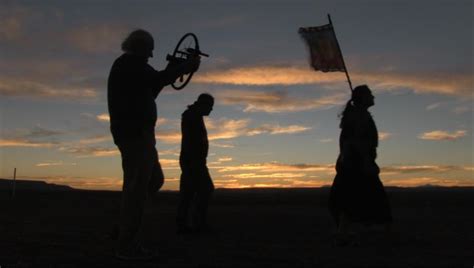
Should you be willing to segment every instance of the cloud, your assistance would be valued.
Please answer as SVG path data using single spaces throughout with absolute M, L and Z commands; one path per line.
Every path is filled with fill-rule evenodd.
M 55 146 L 60 143 L 53 141 L 46 141 L 42 139 L 65 134 L 66 133 L 62 131 L 46 129 L 38 125 L 30 129 L 19 129 L 8 131 L 2 133 L 3 138 L 0 138 L 0 147 L 25 147 L 42 148 Z
M 294 187 L 298 188 L 319 187 L 332 185 L 330 181 L 314 180 L 308 180 L 296 178 L 290 178 L 282 179 L 278 178 L 276 179 L 270 179 L 269 181 L 261 182 L 254 182 L 247 180 L 242 181 L 237 179 L 218 180 L 214 180 L 215 186 L 219 188 L 238 188 L 242 189 L 249 188 L 290 188 Z
M 104 114 L 100 114 L 96 116 L 96 118 L 98 121 L 105 122 L 110 122 L 110 117 L 108 113 L 102 113 Z
M 96 157 L 108 157 L 120 155 L 120 153 L 117 148 L 98 147 L 72 146 L 63 146 L 59 148 L 59 151 L 78 155 L 79 158 Z
M 468 166 L 444 165 L 400 165 L 396 166 L 386 166 L 380 169 L 383 175 L 397 175 L 401 174 L 422 173 L 438 173 L 436 174 L 442 173 L 460 171 L 468 171 L 473 168 Z
M 274 125 L 270 124 L 264 124 L 258 127 L 253 128 L 249 127 L 250 119 L 241 119 L 237 120 L 231 119 L 222 119 L 214 121 L 210 120 L 206 121 L 209 126 L 209 139 L 211 140 L 230 139 L 242 136 L 252 136 L 264 134 L 276 135 L 279 134 L 291 134 L 303 132 L 312 128 L 304 126 L 297 125 L 281 126 L 277 124 Z
M 314 172 L 327 172 L 334 173 L 334 164 L 327 165 L 309 164 L 286 164 L 275 162 L 271 162 L 269 163 L 263 163 L 245 164 L 233 166 L 227 166 L 219 167 L 221 166 L 210 167 L 216 169 L 221 173 L 228 172 L 243 172 L 247 171 L 270 172 L 293 172 L 297 171 Z
M 236 179 L 257 179 L 264 178 L 268 179 L 277 178 L 300 178 L 305 176 L 307 174 L 303 173 L 274 173 L 266 174 L 246 173 L 242 173 L 238 174 L 229 174 L 224 177 L 228 177 Z
M 331 138 L 327 138 L 325 139 L 321 139 L 320 142 L 323 143 L 329 143 L 334 141 L 335 140 Z
M 161 150 L 159 150 L 159 155 L 160 157 L 165 155 L 174 156 L 179 156 L 180 154 L 180 149 L 176 148 L 175 149 Z
M 227 119 L 223 118 L 218 120 L 206 119 L 206 124 L 209 131 L 209 140 L 231 139 L 242 136 L 245 136 L 247 132 L 248 126 L 251 121 L 250 119 Z
M 111 142 L 112 140 L 112 136 L 110 135 L 101 135 L 92 137 L 86 138 L 84 138 L 79 140 L 79 144 L 83 145 L 86 144 L 93 144 L 105 142 Z
M 120 51 L 120 45 L 126 35 L 130 30 L 130 28 L 122 25 L 100 24 L 93 25 L 88 25 L 73 29 L 67 33 L 66 38 L 70 45 L 86 53 L 94 53 L 115 52 Z
M 293 179 L 289 179 L 287 180 L 283 180 L 291 183 L 290 187 L 302 187 L 300 188 L 309 187 L 317 187 L 330 186 L 331 184 L 332 183 L 327 181 L 309 180 L 303 180 Z
M 345 76 L 339 72 L 329 73 L 315 72 L 306 67 L 300 66 L 252 66 L 248 67 L 238 67 L 231 69 L 205 72 L 196 74 L 195 82 L 215 84 L 248 85 L 258 86 L 279 85 L 299 85 L 322 84 L 329 84 L 345 82 Z M 405 88 L 411 89 L 416 93 L 434 93 L 447 95 L 468 96 L 472 98 L 471 89 L 472 91 L 473 79 L 472 74 L 430 73 L 376 72 L 362 72 L 353 71 L 351 75 L 352 81 L 361 81 L 361 83 L 368 84 L 373 88 L 381 90 L 395 90 Z
M 227 143 L 215 142 L 210 142 L 210 145 L 215 147 L 228 149 L 235 148 L 235 145 Z
M 431 73 L 365 73 L 355 74 L 355 78 L 360 81 L 364 81 L 372 87 L 382 90 L 395 90 L 403 88 L 408 88 L 419 94 L 428 93 L 433 93 L 445 95 L 454 95 L 468 97 L 472 98 L 471 90 L 474 81 L 472 75 L 468 74 Z
M 31 133 L 26 134 L 25 137 L 30 138 L 39 138 L 55 136 L 65 134 L 61 131 L 51 130 L 44 128 L 40 126 L 36 126 L 29 132 Z
M 76 100 L 78 99 L 93 100 L 98 98 L 98 92 L 94 88 L 88 87 L 72 86 L 68 85 L 64 86 L 53 85 L 23 78 L 12 79 L 3 77 L 0 77 L 0 95 L 4 96 L 25 97 L 29 97 L 51 99 L 59 99 Z
M 466 136 L 467 132 L 468 131 L 463 130 L 459 130 L 449 133 L 451 132 L 440 130 L 434 130 L 436 131 L 427 132 L 423 133 L 418 136 L 419 139 L 428 140 L 456 140 L 465 136 Z
M 51 147 L 57 145 L 57 143 L 50 142 L 34 141 L 29 140 L 20 138 L 16 138 L 12 139 L 0 139 L 0 147 L 25 147 L 40 148 Z
M 308 127 L 296 125 L 292 125 L 284 127 L 277 125 L 275 125 L 265 124 L 261 126 L 256 128 L 252 128 L 248 130 L 246 135 L 249 136 L 253 136 L 263 134 L 277 135 L 278 134 L 293 134 L 303 132 L 311 129 L 311 127 Z
M 231 161 L 234 159 L 231 157 L 221 157 L 216 161 L 221 162 L 226 162 Z
M 53 130 L 42 127 L 40 125 L 36 125 L 30 129 L 18 129 L 6 131 L 3 134 L 4 138 L 16 140 L 14 139 L 25 139 L 30 140 L 45 138 L 62 135 L 67 133 L 65 131 Z
M 48 162 L 37 163 L 35 166 L 40 167 L 60 166 L 75 166 L 78 164 L 76 163 L 65 163 L 61 161 L 55 161 L 57 162 L 50 161 Z
M 438 102 L 439 103 L 434 103 L 427 106 L 426 109 L 428 111 L 430 111 L 436 109 L 440 107 L 442 103 Z
M 156 139 L 160 140 L 166 143 L 180 143 L 181 141 L 181 132 L 177 130 L 161 130 L 159 129 L 155 135 Z
M 393 136 L 393 134 L 388 132 L 379 132 L 378 135 L 379 136 L 379 140 L 384 141 L 382 140 L 386 140 Z
M 310 127 L 295 125 L 285 126 L 266 124 L 253 128 L 249 127 L 251 120 L 249 119 L 228 119 L 224 118 L 217 120 L 207 118 L 205 119 L 208 132 L 208 138 L 210 141 L 231 139 L 244 136 L 252 136 L 266 134 L 272 135 L 285 134 L 293 134 L 303 132 L 311 129 Z M 161 130 L 159 129 L 156 135 L 156 138 L 167 143 L 177 143 L 181 142 L 181 132 L 176 130 Z M 224 147 L 228 147 L 230 145 L 224 145 Z M 222 147 L 222 144 L 217 145 Z
M 234 90 L 229 90 L 225 91 L 221 91 L 216 95 L 220 102 L 225 105 L 245 105 L 244 112 L 265 112 L 270 113 L 293 112 L 303 111 L 317 109 L 327 109 L 341 104 L 345 102 L 347 98 L 347 94 L 338 94 L 330 95 L 319 98 L 307 99 L 290 97 L 286 92 L 264 92 L 256 91 Z
M 323 74 L 312 71 L 307 68 L 292 66 L 283 67 L 277 66 L 252 66 L 250 67 L 241 67 L 220 71 L 212 71 L 198 74 L 193 82 L 217 84 L 250 85 L 262 86 L 269 85 L 291 85 L 314 84 L 336 82 L 343 81 L 344 77 L 340 76 L 340 74 L 332 73 Z
M 177 159 L 159 159 L 159 161 L 163 169 L 180 169 L 179 162 Z

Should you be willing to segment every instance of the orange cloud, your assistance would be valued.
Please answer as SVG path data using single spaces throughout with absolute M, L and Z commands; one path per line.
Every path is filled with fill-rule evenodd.
M 243 136 L 252 136 L 264 134 L 276 135 L 279 134 L 291 134 L 303 132 L 311 129 L 310 127 L 295 125 L 285 126 L 265 124 L 259 127 L 253 128 L 247 127 L 251 121 L 250 119 L 224 119 L 215 120 L 206 118 L 206 124 L 208 131 L 208 137 L 210 141 L 231 139 Z M 177 143 L 181 142 L 181 133 L 177 130 L 157 130 L 156 138 L 167 143 Z M 230 145 L 223 145 L 228 147 Z M 218 145 L 222 147 L 222 144 Z
M 12 79 L 4 77 L 0 77 L 0 95 L 7 96 L 34 97 L 38 98 L 75 100 L 80 99 L 96 99 L 98 95 L 97 91 L 93 88 L 88 87 L 68 86 L 56 86 L 31 80 L 23 79 Z
M 178 160 L 174 159 L 159 159 L 159 161 L 163 169 L 180 169 L 179 162 Z
M 263 134 L 267 133 L 271 135 L 282 134 L 293 134 L 303 132 L 311 129 L 311 127 L 300 126 L 298 125 L 293 125 L 282 127 L 278 125 L 273 125 L 265 124 L 257 128 L 253 128 L 248 130 L 246 135 L 251 136 Z
M 112 136 L 110 135 L 99 135 L 101 136 L 92 137 L 79 140 L 79 143 L 82 144 L 92 144 L 106 142 L 112 142 Z
M 287 95 L 287 93 L 281 92 L 266 92 L 239 90 L 227 90 L 218 92 L 217 97 L 223 105 L 245 105 L 244 112 L 265 112 L 270 113 L 291 112 L 295 112 L 316 109 L 327 109 L 341 104 L 345 102 L 347 98 L 347 94 L 335 94 L 319 98 L 307 99 L 308 98 L 302 99 L 294 98 Z
M 58 144 L 47 142 L 37 142 L 24 139 L 0 139 L 0 147 L 29 147 L 38 148 L 51 147 L 56 145 Z
M 319 172 L 327 172 L 334 173 L 334 164 L 327 165 L 307 164 L 285 164 L 274 162 L 270 163 L 264 163 L 244 164 L 235 166 L 211 167 L 217 169 L 219 173 L 230 172 L 254 171 L 263 172 L 290 172 L 294 171 Z
M 472 97 L 471 93 L 472 85 L 474 81 L 472 75 L 468 74 L 428 73 L 356 73 L 353 77 L 359 81 L 365 81 L 364 83 L 371 85 L 371 87 L 383 90 L 395 90 L 399 88 L 407 88 L 411 89 L 416 93 L 434 93 L 448 95 L 468 96 Z
M 325 139 L 321 139 L 320 142 L 323 143 L 329 143 L 334 141 L 335 140 L 331 138 L 327 138 Z
M 455 140 L 463 137 L 467 135 L 467 131 L 463 130 L 458 130 L 454 132 L 451 132 L 439 130 L 434 131 L 422 133 L 417 137 L 424 140 Z
M 59 151 L 75 154 L 77 154 L 79 158 L 94 157 L 110 157 L 120 155 L 120 154 L 119 150 L 115 148 L 97 147 L 72 146 L 70 147 L 61 147 L 60 146 Z
M 100 114 L 96 116 L 96 119 L 99 121 L 106 122 L 110 122 L 110 117 L 108 113 L 102 113 L 104 114 Z
M 232 144 L 224 143 L 210 142 L 210 145 L 216 147 L 220 148 L 224 148 L 229 149 L 234 148 L 236 147 Z
M 250 85 L 256 85 L 260 86 L 267 85 L 289 85 L 310 84 L 327 83 L 337 81 L 344 81 L 344 76 L 339 73 L 330 73 L 322 75 L 323 74 L 312 71 L 307 68 L 297 67 L 258 66 L 256 67 L 239 67 L 222 71 L 215 71 L 204 73 L 199 73 L 193 82 L 217 84 Z
M 392 135 L 393 137 L 393 134 L 388 132 L 380 132 L 378 133 L 379 139 L 380 141 L 381 139 L 381 141 L 389 139 Z
M 266 174 L 246 173 L 241 173 L 239 174 L 232 174 L 224 176 L 236 179 L 258 179 L 263 178 L 267 179 L 278 178 L 300 178 L 305 176 L 307 174 L 301 173 L 274 173 Z
M 194 81 L 202 83 L 263 86 L 270 85 L 300 85 L 319 84 L 338 83 L 345 82 L 345 76 L 339 72 L 329 73 L 315 72 L 306 67 L 298 66 L 251 66 L 249 67 L 238 67 L 222 71 L 212 71 L 205 73 L 198 73 Z M 448 95 L 471 96 L 473 80 L 472 74 L 425 73 L 406 73 L 384 72 L 377 73 L 373 72 L 362 72 L 352 71 L 351 75 L 352 81 L 364 81 L 361 83 L 368 84 L 374 88 L 382 90 L 394 90 L 400 88 L 408 88 L 417 93 L 435 93 Z
M 381 168 L 381 175 L 393 175 L 413 173 L 437 173 L 437 174 L 441 173 L 459 171 L 467 171 L 472 170 L 473 166 L 467 166 L 445 165 L 400 165 L 398 166 L 386 166 Z
M 177 130 L 161 130 L 159 129 L 155 135 L 156 139 L 160 140 L 166 143 L 180 143 L 181 141 L 181 132 Z
M 240 136 L 244 136 L 246 133 L 247 127 L 250 122 L 250 119 L 227 119 L 213 120 L 209 119 L 205 121 L 209 131 L 209 140 L 232 139 Z
M 76 163 L 65 163 L 61 161 L 57 161 L 59 162 L 50 162 L 38 163 L 34 166 L 41 167 L 58 166 L 74 166 L 78 164 Z

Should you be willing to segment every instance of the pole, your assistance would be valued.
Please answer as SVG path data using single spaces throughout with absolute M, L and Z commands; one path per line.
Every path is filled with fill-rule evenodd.
M 16 187 L 16 170 L 18 169 L 14 168 L 13 180 L 12 189 L 12 199 L 16 198 L 15 197 Z
M 352 85 L 345 62 L 343 56 L 342 51 L 341 49 L 335 33 L 335 30 L 329 13 L 328 16 L 329 23 L 331 26 L 332 27 L 336 42 L 339 52 L 340 53 L 344 68 L 346 76 L 351 92 L 353 91 Z

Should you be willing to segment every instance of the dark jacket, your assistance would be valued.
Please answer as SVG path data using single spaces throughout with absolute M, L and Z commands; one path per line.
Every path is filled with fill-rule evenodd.
M 376 159 L 376 151 L 378 144 L 378 132 L 374 121 L 370 113 L 366 110 L 360 109 L 356 107 L 352 107 L 342 119 L 341 124 L 341 132 L 339 141 L 341 153 L 349 150 L 358 155 L 356 157 L 367 157 L 372 159 Z
M 336 171 L 341 172 L 345 169 L 349 173 L 361 172 L 378 173 L 379 171 L 375 161 L 377 156 L 378 136 L 378 132 L 374 121 L 370 113 L 366 110 L 355 107 L 351 107 L 344 116 L 341 121 L 341 132 L 339 140 L 340 152 L 336 166 Z
M 172 82 L 169 74 L 165 71 L 157 71 L 147 63 L 144 58 L 129 54 L 124 54 L 116 59 L 111 69 L 108 81 L 108 106 L 110 117 L 110 126 L 114 141 L 117 144 L 128 140 L 139 139 L 143 136 L 144 132 L 154 132 L 155 123 L 157 119 L 157 111 L 155 103 L 155 99 L 164 86 Z
M 182 169 L 197 167 L 201 167 L 206 165 L 206 159 L 208 155 L 209 144 L 208 142 L 207 131 L 204 123 L 203 116 L 199 113 L 194 105 L 190 105 L 186 111 L 182 115 L 182 121 L 181 123 L 182 137 L 180 159 L 180 164 Z

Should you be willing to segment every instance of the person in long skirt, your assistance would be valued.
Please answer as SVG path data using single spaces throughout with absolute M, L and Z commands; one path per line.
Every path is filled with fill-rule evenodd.
M 380 170 L 375 161 L 377 156 L 378 136 L 377 128 L 368 108 L 374 105 L 374 97 L 368 86 L 362 84 L 353 90 L 351 98 L 347 103 L 343 112 L 340 125 L 341 130 L 339 142 L 340 152 L 336 164 L 336 175 L 331 188 L 329 202 L 329 207 L 331 214 L 337 225 L 337 235 L 336 243 L 347 243 L 354 242 L 354 233 L 348 229 L 355 223 L 372 224 L 383 224 L 388 230 L 392 221 L 392 217 L 390 205 L 382 183 L 379 177 Z

